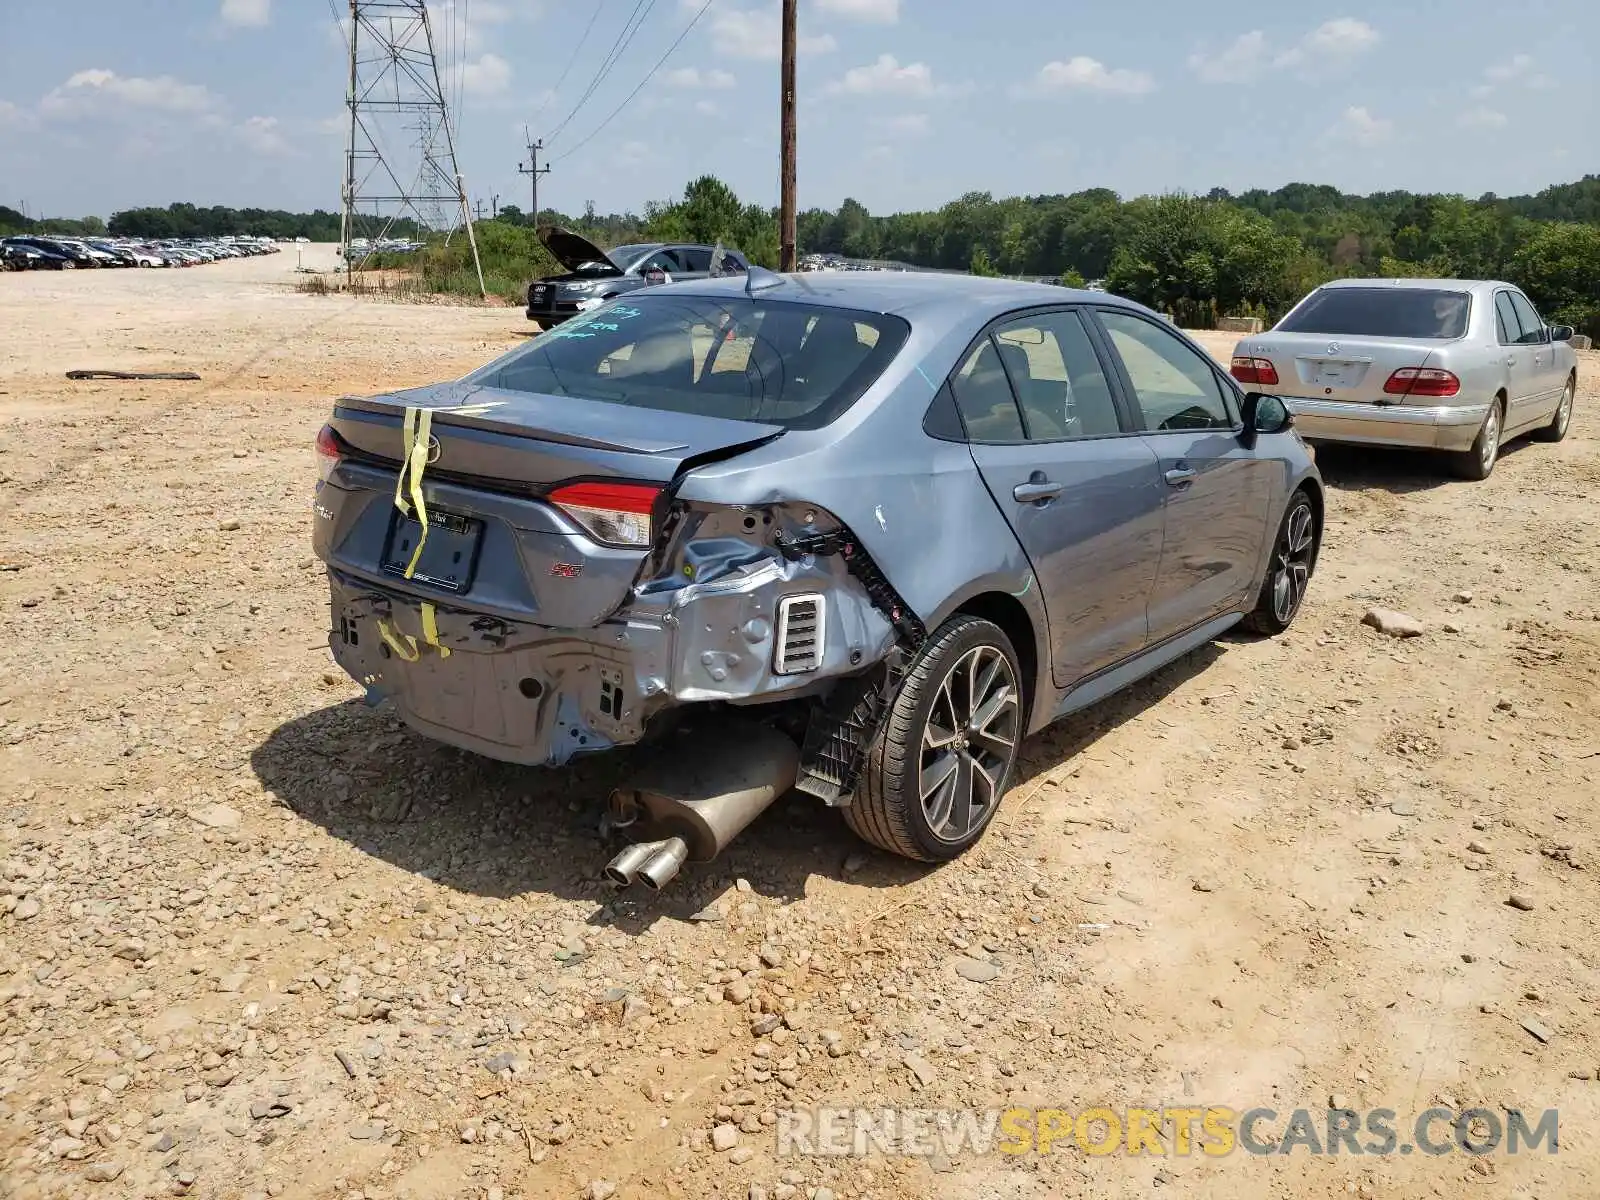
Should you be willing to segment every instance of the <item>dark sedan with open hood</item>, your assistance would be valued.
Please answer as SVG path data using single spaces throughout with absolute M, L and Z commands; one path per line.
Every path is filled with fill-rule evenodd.
M 568 273 L 534 281 L 528 288 L 526 317 L 547 329 L 616 297 L 648 285 L 745 273 L 749 263 L 738 250 L 695 244 L 653 243 L 628 244 L 604 251 L 583 235 L 560 227 L 544 227 L 538 232 L 541 240 Z

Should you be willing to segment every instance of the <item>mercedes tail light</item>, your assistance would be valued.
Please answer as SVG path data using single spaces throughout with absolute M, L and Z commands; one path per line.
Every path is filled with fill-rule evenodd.
M 339 438 L 331 426 L 325 424 L 316 435 L 315 446 L 319 477 L 323 481 L 328 480 L 341 460 L 343 452 Z
M 596 541 L 609 546 L 648 549 L 654 541 L 654 512 L 662 491 L 659 487 L 644 484 L 595 482 L 571 484 L 557 488 L 547 498 L 574 520 Z
M 1279 378 L 1273 363 L 1268 359 L 1244 356 L 1234 356 L 1231 361 L 1230 374 L 1240 383 L 1272 386 L 1279 384 Z
M 1430 397 L 1454 397 L 1460 390 L 1460 379 L 1451 372 L 1443 369 L 1410 367 L 1395 370 L 1384 384 L 1384 392 L 1392 395 Z

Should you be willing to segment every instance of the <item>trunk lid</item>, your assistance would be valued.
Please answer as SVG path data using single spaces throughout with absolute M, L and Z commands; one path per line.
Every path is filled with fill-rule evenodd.
M 351 469 L 342 485 L 318 493 L 325 518 L 316 523 L 319 553 L 331 567 L 359 577 L 443 593 L 451 606 L 559 628 L 593 627 L 624 605 L 658 537 L 664 512 L 657 492 L 697 463 L 737 454 L 783 433 L 779 427 L 567 397 L 522 393 L 457 382 L 338 402 L 330 423 L 353 467 L 379 467 L 384 473 Z M 422 481 L 428 524 L 425 535 L 415 509 L 403 514 L 392 501 L 402 451 L 404 410 L 411 405 L 431 409 L 431 451 Z M 595 510 L 619 510 L 631 528 L 619 538 L 615 519 Z
M 744 452 L 783 433 L 779 426 L 661 410 L 649 410 L 583 398 L 511 391 L 462 382 L 427 386 L 370 397 L 345 397 L 336 403 L 332 425 L 341 438 L 360 454 L 398 466 L 403 452 L 402 417 L 407 406 L 432 408 L 431 429 L 438 446 L 431 454 L 425 475 L 525 494 L 539 494 L 564 481 L 578 478 L 632 480 L 666 485 L 689 465 Z
M 539 229 L 538 234 L 541 241 L 561 265 L 571 272 L 579 272 L 580 268 L 589 267 L 582 274 L 589 276 L 623 273 L 610 258 L 608 254 L 594 243 L 576 232 L 557 226 L 547 226 Z
M 1271 362 L 1279 379 L 1278 385 L 1246 384 L 1247 389 L 1276 395 L 1362 403 L 1395 404 L 1405 402 L 1405 397 L 1384 392 L 1384 385 L 1396 369 L 1434 366 L 1435 345 L 1415 340 L 1367 336 L 1353 337 L 1270 332 L 1240 341 L 1233 354 Z M 1415 400 L 1420 403 L 1437 403 L 1433 400 Z

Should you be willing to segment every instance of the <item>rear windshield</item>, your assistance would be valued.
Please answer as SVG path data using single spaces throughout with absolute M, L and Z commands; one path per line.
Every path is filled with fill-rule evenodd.
M 1350 336 L 1368 336 L 1425 339 L 1453 339 L 1465 336 L 1470 303 L 1469 296 L 1464 292 L 1410 288 L 1351 288 L 1325 288 L 1314 293 L 1276 327 L 1281 332 Z
M 906 340 L 910 326 L 897 316 L 762 298 L 632 294 L 562 324 L 470 377 L 475 383 L 516 391 L 572 396 L 661 410 L 806 428 L 823 426 L 851 406 L 882 373 Z

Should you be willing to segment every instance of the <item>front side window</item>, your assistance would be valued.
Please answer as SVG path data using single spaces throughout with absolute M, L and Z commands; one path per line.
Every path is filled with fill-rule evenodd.
M 862 396 L 899 352 L 911 330 L 903 318 L 792 301 L 664 295 L 635 292 L 570 320 L 467 377 L 468 382 L 515 391 L 571 396 L 650 409 L 776 424 L 791 428 L 818 428 L 836 417 Z
M 1212 362 L 1170 331 L 1138 316 L 1102 309 L 1098 314 L 1131 384 L 1143 416 L 1143 428 L 1149 432 L 1234 428 L 1235 420 Z

